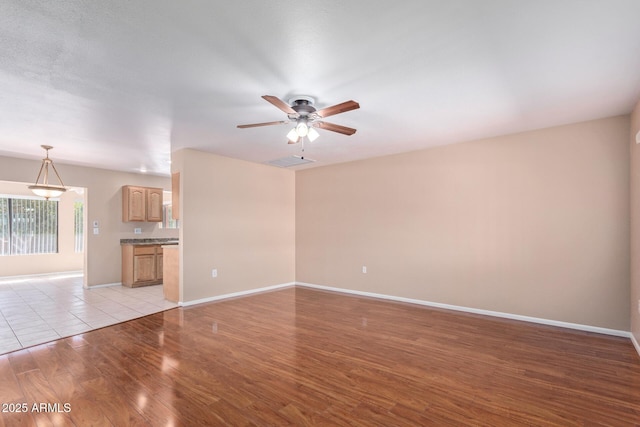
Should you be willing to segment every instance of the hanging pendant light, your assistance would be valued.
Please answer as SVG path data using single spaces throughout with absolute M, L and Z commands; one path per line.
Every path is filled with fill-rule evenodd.
M 38 175 L 35 184 L 28 187 L 33 193 L 48 200 L 50 198 L 55 197 L 59 197 L 66 189 L 52 161 L 49 157 L 48 152 L 54 147 L 47 145 L 41 145 L 42 148 L 46 150 L 46 157 L 42 160 L 42 164 Z M 61 185 L 53 185 L 49 183 L 49 165 L 52 169 Z M 42 183 L 39 182 L 42 175 Z

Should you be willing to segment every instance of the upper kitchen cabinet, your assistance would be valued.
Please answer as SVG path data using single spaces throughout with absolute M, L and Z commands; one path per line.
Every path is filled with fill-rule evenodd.
M 123 222 L 137 221 L 156 222 L 162 222 L 163 216 L 163 188 L 153 188 L 134 186 L 122 186 L 122 196 Z
M 146 221 L 153 222 L 162 222 L 163 218 L 163 188 L 146 188 L 146 194 L 147 198 L 146 205 Z

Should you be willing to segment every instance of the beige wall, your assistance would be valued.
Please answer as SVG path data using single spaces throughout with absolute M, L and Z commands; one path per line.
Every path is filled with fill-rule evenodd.
M 87 244 L 85 252 L 85 280 L 89 286 L 121 282 L 121 267 L 120 238 L 158 237 L 177 237 L 178 230 L 159 229 L 157 223 L 122 223 L 121 186 L 129 184 L 164 188 L 169 191 L 171 187 L 170 178 L 147 175 L 112 171 L 101 169 L 61 164 L 55 161 L 55 155 L 53 159 L 65 185 L 86 188 L 86 205 L 87 219 L 90 225 L 95 221 L 99 221 L 100 235 L 87 234 Z M 5 181 L 28 182 L 34 181 L 42 162 L 0 156 L 0 180 Z M 142 228 L 142 235 L 136 235 L 133 231 L 136 226 Z M 6 276 L 4 272 L 0 270 L 0 276 Z
M 629 164 L 632 169 L 632 186 L 640 184 L 639 151 L 633 143 L 630 163 L 627 141 L 640 129 L 640 107 L 630 117 L 623 116 L 396 155 L 300 171 L 290 171 L 189 150 L 173 153 L 173 169 L 181 172 L 182 225 L 181 237 L 181 300 L 186 302 L 297 281 L 622 330 L 632 329 L 639 339 L 640 321 L 636 308 L 640 293 L 640 271 L 629 264 Z M 67 165 L 55 163 L 67 185 L 87 188 L 87 221 L 99 220 L 101 233 L 97 237 L 88 232 L 86 274 L 89 286 L 120 282 L 120 239 L 136 237 L 176 237 L 178 230 L 159 230 L 156 224 L 122 223 L 120 186 L 130 184 L 171 188 L 168 178 Z M 26 182 L 33 181 L 41 162 L 0 156 L 0 180 Z M 631 191 L 631 212 L 640 211 L 640 199 Z M 143 235 L 133 235 L 133 227 L 142 227 Z M 632 278 L 631 305 L 629 301 L 629 270 Z M 211 278 L 211 268 L 218 268 L 218 279 Z M 639 234 L 633 225 L 631 236 Z M 365 264 L 369 273 L 360 271 Z
M 47 254 L 18 255 L 0 256 L 0 276 L 15 276 L 39 274 L 45 274 L 53 272 L 65 272 L 83 270 L 84 256 L 82 252 L 75 253 L 74 218 L 74 201 L 84 201 L 84 196 L 80 188 L 79 192 L 70 190 L 62 194 L 58 201 L 58 252 Z M 0 181 L 0 195 L 36 197 L 26 186 L 33 184 Z
M 181 226 L 181 301 L 187 302 L 274 285 L 289 283 L 295 281 L 295 173 L 291 171 L 187 149 L 172 154 L 172 169 L 181 173 Z M 218 278 L 212 278 L 210 271 L 215 267 L 218 271 Z
M 620 330 L 629 330 L 629 116 L 622 116 L 397 155 L 299 171 L 296 175 L 296 281 L 389 295 Z M 361 273 L 366 264 L 369 273 Z
M 636 145 L 635 138 L 636 134 L 640 131 L 640 101 L 636 106 L 631 115 L 630 136 L 630 154 L 631 176 L 630 190 L 631 210 L 631 237 L 630 246 L 631 270 L 630 310 L 631 314 L 631 331 L 634 336 L 637 343 L 640 343 L 640 316 L 639 312 L 640 308 L 640 243 L 640 145 Z

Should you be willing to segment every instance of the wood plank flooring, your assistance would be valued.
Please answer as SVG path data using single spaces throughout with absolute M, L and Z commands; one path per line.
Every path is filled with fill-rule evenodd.
M 88 426 L 246 426 L 314 425 L 337 426 L 525 426 L 640 425 L 640 358 L 627 339 L 307 289 L 299 287 L 181 309 L 175 309 L 65 339 L 0 356 L 0 426 L 63 425 Z

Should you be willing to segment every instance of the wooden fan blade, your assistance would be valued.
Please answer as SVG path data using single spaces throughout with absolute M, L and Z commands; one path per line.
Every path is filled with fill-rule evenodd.
M 282 111 L 290 115 L 295 115 L 297 118 L 298 114 L 295 110 L 294 110 L 285 102 L 274 96 L 266 95 L 265 95 L 261 97 L 278 108 Z
M 286 121 L 274 121 L 272 122 L 257 123 L 253 124 L 237 125 L 238 128 L 248 128 L 265 126 L 276 125 L 285 124 L 290 122 Z
M 356 102 L 352 100 L 322 109 L 315 112 L 319 117 L 323 118 L 360 108 L 360 105 Z
M 356 133 L 356 129 L 352 128 L 331 123 L 319 121 L 320 122 L 314 122 L 314 126 L 327 130 L 339 133 L 346 135 L 352 135 Z

